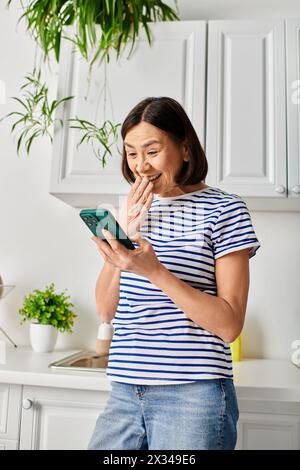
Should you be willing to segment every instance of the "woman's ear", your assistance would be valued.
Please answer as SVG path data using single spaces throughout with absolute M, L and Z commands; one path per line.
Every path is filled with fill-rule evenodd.
M 188 146 L 186 143 L 183 143 L 183 156 L 184 154 L 183 160 L 185 161 L 189 161 L 189 157 Z

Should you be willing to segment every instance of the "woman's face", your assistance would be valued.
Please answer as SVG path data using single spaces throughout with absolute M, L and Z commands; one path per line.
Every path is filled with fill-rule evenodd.
M 187 146 L 183 144 L 179 145 L 170 138 L 167 133 L 152 125 L 146 122 L 142 121 L 127 132 L 124 141 L 124 145 L 128 164 L 130 169 L 135 176 L 147 177 L 149 179 L 154 176 L 160 175 L 157 179 L 153 180 L 153 192 L 159 194 L 163 197 L 179 195 L 183 193 L 176 181 L 176 176 L 180 171 L 184 160 L 188 160 L 188 151 Z

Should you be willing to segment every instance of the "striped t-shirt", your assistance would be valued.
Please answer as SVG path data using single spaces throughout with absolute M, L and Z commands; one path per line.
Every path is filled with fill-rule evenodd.
M 154 385 L 188 383 L 203 379 L 224 378 L 233 378 L 230 345 L 214 334 L 206 330 L 187 317 L 162 290 L 158 288 L 146 278 L 127 271 L 121 271 L 120 282 L 120 299 L 113 322 L 114 332 L 110 347 L 108 365 L 106 371 L 108 378 L 112 381 L 134 384 Z M 244 201 L 238 196 L 214 187 L 208 187 L 202 190 L 171 197 L 154 196 L 152 204 L 140 228 L 141 235 L 151 243 L 158 259 L 170 272 L 194 288 L 212 295 L 218 295 L 215 276 L 215 259 L 238 250 L 249 248 L 249 257 L 253 257 L 260 245 L 254 231 L 248 209 Z

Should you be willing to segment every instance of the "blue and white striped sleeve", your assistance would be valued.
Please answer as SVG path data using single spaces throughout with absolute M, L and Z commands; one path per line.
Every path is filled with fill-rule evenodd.
M 217 259 L 229 253 L 244 249 L 249 247 L 249 258 L 252 258 L 261 245 L 256 236 L 252 223 L 250 213 L 243 199 L 236 195 L 236 197 L 232 199 L 223 206 L 213 229 L 211 238 L 214 252 L 214 259 Z

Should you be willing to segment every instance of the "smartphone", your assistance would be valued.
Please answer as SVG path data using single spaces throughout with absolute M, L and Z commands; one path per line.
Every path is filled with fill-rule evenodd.
M 118 223 L 111 212 L 107 209 L 101 208 L 95 209 L 85 209 L 81 210 L 79 215 L 94 235 L 98 237 L 102 240 L 108 243 L 103 234 L 102 231 L 103 228 L 107 230 L 121 243 L 128 249 L 134 250 L 135 248 L 132 242 L 127 236 Z

